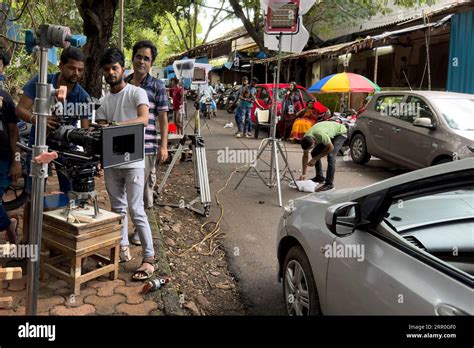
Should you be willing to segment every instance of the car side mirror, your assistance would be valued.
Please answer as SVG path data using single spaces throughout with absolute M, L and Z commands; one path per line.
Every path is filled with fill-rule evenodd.
M 352 234 L 356 228 L 361 226 L 361 214 L 360 207 L 359 203 L 355 202 L 346 202 L 330 206 L 327 210 L 325 217 L 325 222 L 327 227 L 330 231 L 338 236 L 344 236 Z
M 433 125 L 430 118 L 426 117 L 419 117 L 414 120 L 413 123 L 414 126 L 426 128 L 434 130 L 435 128 L 436 130 L 436 125 Z

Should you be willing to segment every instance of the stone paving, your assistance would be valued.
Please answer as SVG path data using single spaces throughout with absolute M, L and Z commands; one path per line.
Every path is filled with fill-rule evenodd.
M 132 260 L 126 263 L 120 263 L 118 280 L 109 280 L 107 275 L 87 282 L 81 286 L 80 295 L 74 296 L 69 288 L 67 282 L 45 273 L 45 280 L 40 281 L 39 297 L 37 311 L 37 315 L 159 315 L 170 314 L 179 315 L 183 314 L 178 303 L 178 297 L 176 291 L 170 286 L 166 289 L 162 289 L 145 295 L 140 293 L 144 284 L 142 281 L 133 281 L 131 277 L 133 273 L 140 265 L 142 251 L 141 247 L 131 245 Z M 2 291 L 0 296 L 13 296 L 14 303 L 11 309 L 0 309 L 0 315 L 25 315 L 26 293 L 26 286 L 27 276 L 25 275 L 20 279 L 2 282 Z M 159 218 L 153 210 L 148 212 L 153 234 L 154 244 L 157 251 L 157 258 L 161 257 L 164 260 L 158 260 L 161 267 L 156 271 L 155 276 L 164 275 L 171 275 L 165 253 L 159 253 L 161 238 L 157 222 Z M 109 210 L 109 200 L 102 181 L 97 179 L 100 207 Z M 87 271 L 97 266 L 95 261 L 88 259 L 83 266 Z M 54 176 L 48 180 L 48 185 L 55 185 L 56 181 Z M 22 208 L 14 212 L 22 217 Z M 15 261 L 10 261 L 7 266 L 15 266 Z M 0 259 L 0 265 L 5 266 L 5 260 Z M 26 273 L 26 265 L 22 263 L 23 272 Z M 129 222 L 129 232 L 134 225 Z M 1 242 L 4 238 L 3 233 L 0 237 Z

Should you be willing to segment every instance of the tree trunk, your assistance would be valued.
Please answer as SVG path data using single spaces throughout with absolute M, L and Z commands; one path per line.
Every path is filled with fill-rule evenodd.
M 76 0 L 76 5 L 84 22 L 83 31 L 87 38 L 87 43 L 83 50 L 86 56 L 84 82 L 83 86 L 90 95 L 99 99 L 102 94 L 102 71 L 99 63 L 101 55 L 108 46 L 112 35 L 115 13 L 118 6 L 119 0 L 105 0 L 101 1 L 85 0 Z
M 256 29 L 252 23 L 249 18 L 246 17 L 240 4 L 239 5 L 239 0 L 228 0 L 233 9 L 235 14 L 242 22 L 244 26 L 248 33 L 259 47 L 264 53 L 270 56 L 271 55 L 268 49 L 264 45 L 263 35 L 262 37 L 257 33 Z

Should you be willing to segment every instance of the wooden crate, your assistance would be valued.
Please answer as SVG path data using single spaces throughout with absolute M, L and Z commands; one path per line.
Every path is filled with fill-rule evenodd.
M 42 258 L 42 270 L 63 279 L 69 283 L 72 291 L 76 295 L 80 295 L 80 284 L 107 274 L 113 280 L 118 278 L 119 256 L 122 224 L 124 219 L 121 215 L 102 210 L 100 215 L 91 222 L 87 223 L 69 223 L 62 214 L 63 209 L 43 213 Z M 82 274 L 82 263 L 87 257 L 91 257 L 107 264 L 98 269 Z M 84 209 L 74 210 L 72 213 L 92 217 L 93 207 L 88 206 Z M 66 261 L 70 262 L 70 274 L 59 268 L 59 264 Z M 106 250 L 109 254 L 109 258 L 102 256 L 97 252 Z M 50 257 L 50 250 L 60 252 L 56 257 Z

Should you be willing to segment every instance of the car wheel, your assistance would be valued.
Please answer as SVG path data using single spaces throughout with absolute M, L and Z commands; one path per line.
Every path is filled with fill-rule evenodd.
M 291 248 L 286 256 L 284 264 L 283 283 L 283 289 L 284 299 L 288 314 L 292 316 L 299 316 L 320 315 L 321 311 L 316 287 L 309 261 L 303 249 L 299 246 L 295 246 Z
M 361 134 L 356 134 L 352 139 L 350 147 L 350 151 L 351 157 L 353 161 L 354 162 L 358 164 L 364 164 L 368 162 L 372 156 L 367 152 L 367 148 L 365 139 L 363 135 Z

